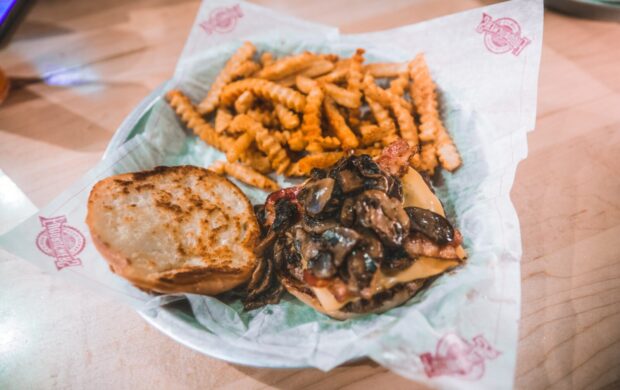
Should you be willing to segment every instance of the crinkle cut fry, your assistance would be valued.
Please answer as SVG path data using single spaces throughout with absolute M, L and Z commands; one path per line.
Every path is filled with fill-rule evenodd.
M 231 121 L 232 121 L 233 117 L 232 113 L 228 109 L 224 107 L 219 107 L 216 112 L 215 121 L 215 129 L 218 134 L 220 134 L 227 130 Z
M 336 106 L 332 98 L 325 96 L 324 103 L 325 112 L 329 123 L 338 139 L 339 139 L 343 149 L 353 149 L 359 147 L 359 141 L 351 129 L 350 129 L 345 120 Z
M 365 66 L 364 69 L 365 72 L 370 74 L 376 78 L 392 78 L 396 77 L 403 72 L 407 71 L 407 63 L 372 63 Z
M 443 168 L 451 172 L 455 170 L 461 165 L 462 161 L 457 149 L 442 123 L 438 108 L 438 102 L 436 90 L 436 86 L 431 77 L 429 69 L 425 61 L 423 54 L 419 54 L 415 58 L 409 65 L 410 75 L 413 82 L 410 88 L 410 93 L 415 104 L 420 120 L 420 129 L 419 138 L 426 143 L 434 143 L 433 148 Z M 425 163 L 429 166 L 433 166 L 432 160 L 429 152 L 424 153 L 425 147 L 423 142 L 422 149 L 422 154 L 421 158 L 424 165 L 427 158 L 432 163 Z M 426 146 L 426 150 L 430 150 L 430 146 Z
M 271 173 L 273 171 L 271 167 L 271 163 L 266 155 L 257 149 L 255 145 L 254 145 L 244 152 L 240 157 L 240 160 L 245 164 L 253 168 L 259 172 L 265 174 Z
M 256 50 L 255 46 L 249 42 L 244 42 L 240 48 L 231 57 L 223 69 L 218 75 L 212 84 L 205 98 L 200 103 L 198 106 L 199 113 L 203 115 L 210 113 L 216 108 L 219 102 L 221 92 L 224 86 L 232 81 L 234 76 L 234 72 L 239 65 L 253 56 Z
M 434 141 L 438 125 L 440 121 L 435 85 L 431 78 L 429 70 L 422 54 L 418 54 L 409 66 L 410 76 L 412 81 L 410 89 L 410 93 L 420 120 L 419 133 L 419 137 L 421 141 L 428 142 Z
M 347 89 L 359 96 L 361 106 L 361 87 L 363 75 L 364 50 L 358 48 L 351 59 L 347 80 Z M 352 127 L 357 128 L 359 127 L 360 117 L 360 112 L 359 108 L 353 108 L 348 110 L 348 119 Z
M 288 87 L 295 85 L 297 75 L 298 76 L 302 76 L 310 78 L 314 78 L 325 74 L 333 70 L 334 66 L 333 62 L 327 61 L 329 60 L 319 59 L 320 60 L 313 61 L 310 66 L 304 69 L 297 73 L 292 74 L 284 78 L 277 80 L 278 84 Z
M 421 169 L 429 174 L 432 177 L 438 164 L 436 154 L 436 150 L 434 144 L 431 142 L 422 142 L 419 161 Z
M 359 129 L 361 136 L 361 141 L 363 146 L 368 146 L 372 145 L 377 142 L 382 142 L 383 132 L 379 126 L 374 124 L 361 124 Z
M 266 67 L 271 65 L 274 61 L 273 54 L 269 52 L 263 52 L 260 56 L 260 61 L 263 67 Z
M 334 83 L 339 82 L 346 79 L 349 70 L 345 67 L 339 67 L 338 65 L 344 61 L 342 61 L 337 64 L 335 69 L 329 73 L 326 74 L 317 78 L 317 81 L 325 83 Z
M 371 148 L 355 149 L 354 152 L 355 155 L 361 155 L 366 154 L 374 158 L 380 156 L 383 150 L 383 148 L 379 147 L 377 148 Z
M 280 104 L 275 104 L 275 111 L 276 115 L 280 121 L 281 124 L 284 129 L 293 129 L 299 127 L 299 117 L 293 112 L 292 112 L 287 108 Z
M 410 103 L 402 97 L 393 95 L 392 93 L 379 87 L 376 83 L 372 75 L 366 72 L 362 81 L 363 89 L 367 97 L 377 102 L 386 108 L 390 107 L 392 99 L 396 98 L 400 104 L 410 112 L 412 112 L 412 107 Z
M 234 79 L 248 77 L 260 70 L 261 66 L 257 63 L 250 60 L 248 60 L 241 63 L 233 70 L 232 74 L 232 78 Z
M 255 120 L 259 122 L 264 126 L 269 127 L 278 126 L 278 121 L 273 112 L 269 110 L 260 108 L 252 108 L 245 113 Z
M 260 150 L 265 153 L 271 162 L 272 168 L 279 174 L 283 173 L 290 164 L 290 160 L 286 152 L 278 141 L 277 138 L 270 134 L 268 130 L 263 128 L 256 132 L 256 142 L 259 149 Z
M 336 151 L 332 152 L 326 152 L 310 154 L 304 157 L 291 165 L 287 173 L 291 176 L 304 176 L 309 174 L 313 168 L 326 168 L 331 166 L 337 162 L 341 158 L 345 156 L 345 152 Z
M 364 60 L 363 53 L 364 55 L 364 49 L 357 49 L 354 55 L 350 64 L 349 71 L 347 78 L 347 90 L 351 92 L 357 96 L 358 100 L 362 99 L 361 98 L 361 85 L 363 76 L 362 71 L 362 64 Z M 359 106 L 362 102 L 358 101 L 357 106 Z
M 235 101 L 234 106 L 235 110 L 238 114 L 242 114 L 247 112 L 251 107 L 254 103 L 256 99 L 253 93 L 249 91 L 244 91 Z
M 324 98 L 324 94 L 320 86 L 316 83 L 311 89 L 306 98 L 307 103 L 303 111 L 303 116 L 301 128 L 301 132 L 306 142 L 309 142 L 317 138 L 321 137 L 322 133 L 321 128 L 321 106 Z
M 441 121 L 438 125 L 434 146 L 440 163 L 443 168 L 451 172 L 457 169 L 462 163 L 460 155 L 450 136 L 447 132 Z
M 269 80 L 276 80 L 298 72 L 310 66 L 312 62 L 317 59 L 317 55 L 307 52 L 299 54 L 285 57 L 277 60 L 265 67 L 257 73 L 257 77 Z
M 293 132 L 289 138 L 287 142 L 291 150 L 299 152 L 304 150 L 308 143 L 305 139 L 304 135 L 301 130 L 296 130 L 298 131 Z
M 321 136 L 321 137 L 316 138 L 309 142 L 306 148 L 307 151 L 311 153 L 316 153 L 321 152 L 325 150 L 333 150 L 339 148 L 341 144 L 340 140 L 338 138 L 329 136 L 325 137 Z
M 401 138 L 407 141 L 409 145 L 417 150 L 419 141 L 418 140 L 417 128 L 416 128 L 413 117 L 410 112 L 405 109 L 398 101 L 395 95 L 392 96 L 391 107 L 393 112 L 397 120 Z
M 334 84 L 328 83 L 322 83 L 322 86 L 326 93 L 330 96 L 340 105 L 348 108 L 355 109 L 359 108 L 361 104 L 361 94 L 357 94 L 346 89 L 340 87 Z
M 226 151 L 227 160 L 230 162 L 235 162 L 250 148 L 256 137 L 257 132 L 265 128 L 259 123 L 259 122 L 244 114 L 240 114 L 234 118 L 230 125 L 231 132 L 242 133 L 235 141 L 229 150 Z
M 394 95 L 401 97 L 403 96 L 406 88 L 409 84 L 409 73 L 406 71 L 400 74 L 397 78 L 393 79 L 390 83 L 389 91 Z
M 225 173 L 225 162 L 223 161 L 214 161 L 207 169 L 219 175 L 224 175 Z
M 386 146 L 393 142 L 398 138 L 396 132 L 396 127 L 389 113 L 382 105 L 367 97 L 366 100 L 369 106 L 372 113 L 376 120 L 378 125 L 382 132 L 381 137 L 381 142 Z
M 216 131 L 206 122 L 193 105 L 188 97 L 178 90 L 171 90 L 166 95 L 166 99 L 185 125 L 190 129 L 202 140 L 206 143 L 220 150 L 226 150 L 232 145 L 233 141 L 231 138 L 218 135 Z
M 224 162 L 224 172 L 228 175 L 246 184 L 262 189 L 275 191 L 279 189 L 279 185 L 274 181 L 251 167 L 243 164 L 237 163 Z
M 270 81 L 261 79 L 252 78 L 248 78 L 228 84 L 224 87 L 220 96 L 221 102 L 225 105 L 229 106 L 233 104 L 238 97 L 245 91 L 250 91 L 256 96 L 273 101 L 275 103 L 279 103 L 290 109 L 299 112 L 303 111 L 306 104 L 306 100 L 304 96 L 298 92 Z

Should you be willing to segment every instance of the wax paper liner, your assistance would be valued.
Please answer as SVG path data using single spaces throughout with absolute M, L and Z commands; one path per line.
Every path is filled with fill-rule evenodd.
M 537 80 L 542 36 L 542 3 L 538 1 L 508 2 L 396 29 L 357 35 L 340 35 L 336 29 L 309 23 L 243 2 L 215 1 L 202 4 L 169 88 L 181 88 L 197 103 L 230 54 L 246 39 L 279 55 L 307 50 L 350 55 L 357 46 L 367 48 L 367 61 L 404 61 L 423 51 L 438 86 L 443 119 L 461 152 L 464 164 L 455 174 L 443 173 L 443 184 L 436 189 L 450 217 L 462 231 L 469 256 L 466 266 L 439 277 L 430 287 L 402 306 L 380 315 L 370 315 L 342 322 L 329 319 L 287 295 L 280 304 L 244 313 L 239 300 L 230 295 L 218 298 L 193 295 L 148 296 L 112 273 L 91 242 L 84 220 L 88 193 L 96 181 L 113 174 L 148 169 L 158 165 L 192 164 L 205 166 L 222 155 L 188 134 L 163 100 L 156 102 L 144 127 L 43 210 L 1 238 L 0 245 L 48 271 L 111 294 L 139 310 L 155 324 L 166 318 L 165 332 L 177 339 L 195 339 L 195 348 L 239 363 L 273 367 L 313 366 L 325 371 L 352 359 L 367 356 L 399 374 L 438 388 L 511 388 L 513 383 L 520 302 L 519 262 L 521 255 L 519 224 L 509 194 L 518 162 L 527 155 L 526 132 L 534 128 Z M 189 314 L 169 310 L 167 305 L 178 301 L 186 298 L 192 307 Z M 239 184 L 253 202 L 263 201 L 266 193 Z

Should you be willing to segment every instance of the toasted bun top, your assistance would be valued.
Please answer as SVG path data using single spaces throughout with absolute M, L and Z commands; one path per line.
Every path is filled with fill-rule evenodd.
M 123 174 L 106 178 L 95 185 L 89 196 L 87 222 L 96 245 L 109 263 L 113 271 L 125 277 L 141 288 L 161 292 L 176 292 L 183 291 L 210 294 L 215 294 L 234 287 L 247 279 L 255 265 L 256 258 L 253 252 L 259 233 L 259 228 L 250 202 L 240 189 L 226 179 L 202 168 L 190 166 L 158 167 L 151 171 Z M 213 283 L 208 283 L 209 279 L 219 279 Z

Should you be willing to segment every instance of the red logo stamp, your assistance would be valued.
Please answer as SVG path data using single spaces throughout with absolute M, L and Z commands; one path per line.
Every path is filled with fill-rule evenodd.
M 505 53 L 511 51 L 513 55 L 518 56 L 521 52 L 531 41 L 526 37 L 522 37 L 520 25 L 513 19 L 509 18 L 500 18 L 495 20 L 489 15 L 483 12 L 482 20 L 476 29 L 477 33 L 484 33 L 484 43 L 488 50 L 494 53 L 499 54 Z
M 85 243 L 85 239 L 82 233 L 78 230 L 65 224 L 67 220 L 65 216 L 61 216 L 51 218 L 39 217 L 44 230 L 37 235 L 36 242 L 37 248 L 42 252 L 47 255 L 55 258 L 55 263 L 58 271 L 66 267 L 79 266 L 82 264 L 80 259 L 76 257 L 84 249 Z
M 428 352 L 421 355 L 420 358 L 424 366 L 425 371 L 428 377 L 432 377 L 445 375 L 452 376 L 457 376 L 465 379 L 476 380 L 483 377 L 485 369 L 485 359 L 496 359 L 501 353 L 493 348 L 482 335 L 475 336 L 470 343 L 455 334 L 447 334 L 439 340 L 434 355 Z
M 214 9 L 210 14 L 208 20 L 204 21 L 199 24 L 210 36 L 213 32 L 224 33 L 232 31 L 236 25 L 238 19 L 244 16 L 239 4 L 230 7 L 222 7 Z

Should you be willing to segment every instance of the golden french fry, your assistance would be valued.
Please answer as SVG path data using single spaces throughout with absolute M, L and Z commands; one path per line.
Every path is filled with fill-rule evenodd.
M 273 191 L 279 189 L 279 187 L 277 183 L 261 173 L 246 165 L 238 163 L 232 163 L 224 162 L 224 172 L 228 175 L 246 184 L 259 188 Z
M 363 76 L 362 72 L 364 57 L 363 58 L 364 50 L 362 49 L 357 49 L 351 60 L 347 80 L 347 90 L 359 95 L 361 100 L 361 84 Z M 350 125 L 355 128 L 359 128 L 360 116 L 360 112 L 359 108 L 352 108 L 354 109 L 349 109 L 348 118 Z
M 306 68 L 295 74 L 292 74 L 284 78 L 277 80 L 278 84 L 288 87 L 295 86 L 297 76 L 302 76 L 310 78 L 314 78 L 325 74 L 333 70 L 334 66 L 333 62 L 326 60 L 321 59 L 314 61 Z
M 221 92 L 225 85 L 229 83 L 233 78 L 233 72 L 242 62 L 246 61 L 252 57 L 256 50 L 255 46 L 249 42 L 244 42 L 240 48 L 236 52 L 228 61 L 223 69 L 216 78 L 212 84 L 206 96 L 198 106 L 199 113 L 203 115 L 210 113 L 216 108 L 219 102 Z
M 393 98 L 397 98 L 399 103 L 410 112 L 412 111 L 412 107 L 410 102 L 406 101 L 404 98 L 394 95 L 390 92 L 379 87 L 375 82 L 374 77 L 367 72 L 364 76 L 362 84 L 365 95 L 375 101 L 382 105 L 383 107 L 388 108 L 391 106 L 391 102 Z
M 377 125 L 373 124 L 362 124 L 359 128 L 361 136 L 361 142 L 363 146 L 369 146 L 374 144 L 377 142 L 381 142 L 383 135 L 383 131 Z
M 237 138 L 230 149 L 226 153 L 227 160 L 230 162 L 234 162 L 238 160 L 243 153 L 249 148 L 254 141 L 256 135 L 249 132 L 246 132 Z
M 348 126 L 345 120 L 336 106 L 332 98 L 330 97 L 326 97 L 323 102 L 327 118 L 330 125 L 334 131 L 335 135 L 339 139 L 343 149 L 353 149 L 359 147 L 359 142 L 353 131 Z
M 402 73 L 407 71 L 407 63 L 372 63 L 364 66 L 364 71 L 369 74 L 376 78 L 391 78 L 398 77 Z
M 399 130 L 401 138 L 407 141 L 410 147 L 417 149 L 418 147 L 418 138 L 417 129 L 415 125 L 414 120 L 410 112 L 405 109 L 399 102 L 396 95 L 392 95 L 391 105 L 392 111 L 398 123 Z
M 202 140 L 206 143 L 220 150 L 227 150 L 234 142 L 232 138 L 219 135 L 203 118 L 193 105 L 188 97 L 178 90 L 171 90 L 166 95 L 166 99 L 185 125 L 190 129 Z
M 410 89 L 410 93 L 416 107 L 420 120 L 420 129 L 419 138 L 423 141 L 422 145 L 421 158 L 423 167 L 431 174 L 434 170 L 438 162 L 434 158 L 436 154 L 443 168 L 449 171 L 453 171 L 461 165 L 462 161 L 457 149 L 442 123 L 439 113 L 436 87 L 431 76 L 423 54 L 418 54 L 409 65 L 409 71 L 412 82 Z M 434 153 L 432 157 L 430 153 Z
M 297 77 L 296 75 L 296 86 L 298 90 L 305 94 L 309 94 L 312 88 L 315 88 L 319 86 L 319 84 L 317 81 L 310 78 L 302 75 L 298 75 Z
M 228 162 L 236 162 L 244 152 L 250 148 L 256 137 L 257 132 L 264 128 L 261 124 L 247 115 L 242 114 L 236 116 L 229 125 L 231 132 L 238 133 L 243 133 L 235 141 L 231 148 L 225 152 Z
M 420 168 L 432 177 L 438 164 L 436 156 L 436 150 L 432 142 L 424 142 L 421 144 L 420 159 Z
M 334 69 L 335 66 L 334 63 L 326 59 L 320 59 L 315 61 L 307 68 L 303 70 L 300 74 L 307 77 L 314 78 L 326 74 Z
M 271 136 L 272 136 L 282 145 L 286 145 L 289 138 L 290 138 L 290 134 L 288 132 L 282 131 L 278 131 L 274 130 L 269 132 Z
M 272 167 L 276 172 L 280 174 L 284 172 L 290 163 L 290 159 L 277 138 L 270 134 L 269 131 L 261 126 L 261 129 L 256 132 L 256 137 L 255 139 L 259 150 L 265 153 L 269 159 Z
M 307 146 L 306 150 L 311 153 L 317 153 L 322 152 L 325 150 L 334 150 L 339 148 L 341 144 L 339 139 L 335 137 L 321 137 L 310 140 Z
M 339 61 L 339 57 L 337 54 L 331 53 L 321 53 L 323 54 L 319 54 L 316 56 L 320 59 L 329 61 L 334 63 Z
M 393 95 L 401 97 L 404 95 L 405 90 L 409 84 L 409 72 L 402 72 L 397 78 L 392 80 L 390 84 L 389 90 Z
M 304 176 L 309 174 L 313 168 L 325 168 L 329 167 L 345 156 L 344 152 L 337 151 L 333 152 L 327 152 L 311 154 L 304 157 L 291 165 L 287 173 L 289 176 Z
M 214 161 L 207 169 L 219 175 L 224 175 L 225 173 L 225 162 L 223 161 Z
M 293 129 L 299 127 L 299 118 L 296 113 L 292 112 L 287 108 L 280 104 L 275 104 L 275 112 L 283 128 L 288 129 Z
M 259 151 L 254 144 L 244 154 L 240 156 L 240 160 L 245 164 L 255 169 L 261 173 L 267 174 L 272 172 L 271 163 L 266 155 Z
M 440 163 L 443 168 L 451 172 L 457 169 L 462 163 L 462 161 L 458 151 L 451 138 L 444 127 L 440 122 L 437 130 L 435 142 L 434 146 Z
M 383 149 L 380 145 L 379 147 L 366 148 L 360 149 L 355 149 L 354 152 L 355 155 L 359 155 L 366 154 L 372 157 L 377 157 L 382 153 Z
M 441 123 L 437 106 L 438 106 L 435 85 L 431 77 L 423 55 L 419 53 L 409 65 L 410 76 L 412 81 L 410 89 L 410 93 L 413 100 L 420 119 L 419 136 L 421 141 L 430 142 L 434 140 L 439 124 Z
M 234 104 L 235 110 L 238 114 L 242 114 L 247 112 L 255 102 L 255 95 L 251 92 L 246 90 L 236 99 Z
M 271 65 L 272 63 L 273 65 L 274 59 L 272 53 L 268 52 L 263 52 L 260 57 L 260 61 L 263 67 L 266 67 Z
M 238 81 L 232 82 L 224 87 L 220 95 L 221 102 L 225 105 L 231 106 L 235 101 L 243 92 L 248 91 L 252 92 L 255 96 L 270 100 L 275 103 L 279 103 L 290 109 L 299 112 L 303 111 L 306 104 L 305 97 L 300 93 L 267 80 L 252 78 L 248 78 Z
M 317 78 L 317 81 L 324 83 L 336 83 L 345 80 L 347 76 L 348 72 L 348 67 L 337 67 L 345 61 L 341 61 L 336 64 L 336 68 L 332 71 L 322 76 Z
M 257 63 L 253 61 L 249 60 L 241 63 L 232 71 L 232 79 L 242 78 L 250 76 L 260 70 L 261 66 Z
M 300 129 L 306 141 L 309 142 L 320 137 L 322 133 L 321 128 L 321 107 L 324 96 L 322 89 L 316 84 L 310 91 L 306 98 L 307 103 L 303 111 L 303 121 Z
M 364 59 L 363 55 L 365 51 L 362 49 L 357 49 L 355 54 L 354 54 L 350 63 L 349 71 L 347 77 L 347 90 L 356 94 L 360 95 L 361 86 L 363 75 L 362 70 L 362 66 Z
M 271 64 L 265 67 L 257 73 L 257 77 L 269 80 L 276 80 L 298 72 L 308 67 L 312 61 L 316 59 L 316 55 L 308 52 L 305 52 L 297 55 L 288 56 L 275 61 Z
M 246 112 L 246 114 L 263 125 L 267 127 L 273 127 L 278 125 L 278 121 L 275 115 L 272 111 L 261 108 L 252 108 Z
M 340 105 L 349 108 L 355 109 L 360 107 L 361 103 L 361 94 L 352 92 L 331 83 L 323 83 L 322 86 L 326 93 L 335 101 Z
M 215 131 L 220 134 L 227 130 L 229 125 L 233 118 L 233 116 L 229 110 L 223 107 L 219 107 L 216 112 L 215 121 Z
M 288 142 L 289 148 L 293 151 L 303 151 L 307 144 L 307 142 L 305 139 L 304 135 L 301 130 L 299 130 L 292 133 L 287 142 Z
M 381 131 L 381 136 L 380 140 L 382 144 L 386 146 L 393 142 L 398 138 L 396 132 L 396 127 L 389 113 L 382 105 L 367 97 L 366 99 L 371 111 L 377 122 Z

